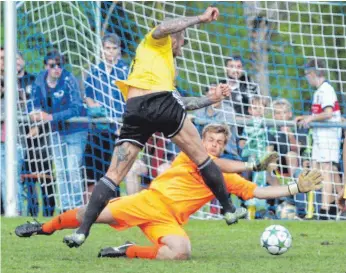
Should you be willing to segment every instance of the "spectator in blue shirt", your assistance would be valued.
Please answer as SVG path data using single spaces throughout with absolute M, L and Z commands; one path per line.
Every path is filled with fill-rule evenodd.
M 32 89 L 33 107 L 29 112 L 31 121 L 42 123 L 50 123 L 51 132 L 51 140 L 56 179 L 59 193 L 58 195 L 62 211 L 64 211 L 83 205 L 83 183 L 80 170 L 87 137 L 87 124 L 71 123 L 66 122 L 69 118 L 80 116 L 83 105 L 80 89 L 77 79 L 68 71 L 64 67 L 64 56 L 54 49 L 46 55 L 44 59 L 45 70 L 39 73 Z M 36 126 L 30 130 L 30 134 L 34 136 L 39 134 L 38 127 Z
M 127 78 L 128 70 L 128 66 L 121 58 L 121 47 L 120 38 L 115 34 L 106 34 L 102 40 L 102 54 L 103 60 L 99 64 L 92 67 L 85 82 L 85 101 L 88 107 L 88 115 L 93 118 L 103 117 L 114 118 L 121 118 L 124 111 L 124 101 L 121 93 L 113 82 L 119 79 L 123 80 Z M 88 183 L 88 191 L 91 192 L 95 183 L 102 177 L 109 167 L 119 127 L 118 123 L 107 124 L 93 123 L 88 135 L 88 142 L 85 153 L 85 160 Z
M 237 133 L 235 125 L 235 112 L 232 106 L 230 101 L 225 100 L 204 108 L 193 111 L 192 114 L 199 120 L 194 123 L 201 134 L 205 124 L 213 121 L 221 123 L 226 123 L 229 127 L 231 132 L 231 136 L 226 146 L 224 153 L 221 157 L 236 160 L 242 160 L 238 154 L 237 143 L 236 139 Z M 208 94 L 215 92 L 216 84 L 213 84 L 206 90 Z

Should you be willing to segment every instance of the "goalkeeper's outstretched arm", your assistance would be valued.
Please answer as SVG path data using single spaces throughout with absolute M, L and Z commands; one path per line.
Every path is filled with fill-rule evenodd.
M 310 170 L 312 171 L 305 170 L 299 175 L 297 183 L 293 182 L 288 185 L 278 186 L 261 187 L 257 187 L 254 192 L 254 197 L 261 199 L 272 199 L 280 197 L 290 196 L 299 193 L 306 193 L 306 192 L 318 190 L 322 188 L 322 184 L 323 178 L 321 172 L 317 170 Z
M 277 152 L 270 152 L 256 162 L 245 162 L 226 159 L 219 158 L 215 159 L 214 160 L 223 173 L 238 173 L 246 171 L 272 171 L 276 165 L 279 155 Z

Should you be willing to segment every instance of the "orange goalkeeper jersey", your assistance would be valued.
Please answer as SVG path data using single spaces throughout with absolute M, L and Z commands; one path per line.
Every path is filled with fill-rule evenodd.
M 172 213 L 180 224 L 186 223 L 191 215 L 214 198 L 213 194 L 205 184 L 202 177 L 199 172 L 196 164 L 192 162 L 186 154 L 181 152 L 175 159 L 169 169 L 152 181 L 149 189 L 160 193 L 159 195 L 161 199 L 170 209 Z M 254 191 L 257 185 L 243 178 L 237 174 L 224 174 L 227 191 L 238 196 L 245 200 L 250 199 L 254 197 Z

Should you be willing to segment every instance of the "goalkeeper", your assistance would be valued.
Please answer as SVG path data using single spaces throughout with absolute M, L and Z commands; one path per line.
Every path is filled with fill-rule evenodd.
M 156 132 L 161 132 L 179 146 L 192 160 L 198 167 L 204 182 L 214 194 L 221 204 L 225 212 L 225 219 L 227 224 L 236 223 L 238 218 L 243 212 L 242 208 L 236 209 L 229 201 L 222 174 L 220 170 L 204 149 L 197 130 L 189 119 L 185 119 L 187 110 L 193 110 L 205 107 L 221 100 L 212 97 L 192 98 L 182 98 L 176 93 L 174 85 L 175 73 L 174 57 L 183 55 L 181 47 L 185 44 L 184 35 L 184 30 L 191 26 L 202 23 L 209 23 L 218 19 L 219 11 L 214 7 L 208 7 L 204 13 L 198 16 L 166 20 L 149 32 L 140 43 L 130 69 L 130 74 L 127 80 L 119 80 L 115 82 L 121 91 L 126 102 L 126 110 L 123 116 L 123 124 L 118 141 L 115 148 L 110 166 L 106 173 L 96 185 L 91 196 L 81 225 L 74 234 L 65 236 L 64 241 L 68 246 L 77 247 L 84 243 L 90 231 L 92 225 L 113 195 L 117 185 L 119 185 L 133 164 L 138 154 L 152 134 Z M 216 88 L 223 94 L 223 98 L 230 95 L 228 85 L 221 84 Z
M 169 169 L 152 181 L 149 189 L 136 194 L 110 200 L 107 206 L 98 217 L 97 222 L 107 224 L 118 230 L 126 229 L 137 225 L 147 237 L 153 242 L 153 246 L 139 246 L 129 242 L 119 247 L 105 247 L 99 253 L 99 257 L 119 257 L 157 259 L 189 259 L 191 252 L 191 244 L 188 236 L 182 227 L 188 220 L 191 215 L 215 197 L 203 181 L 196 164 L 192 162 L 185 153 L 181 152 L 176 158 Z M 322 175 L 316 170 L 303 172 L 298 179 L 298 184 L 294 183 L 283 186 L 271 186 L 264 188 L 259 187 L 254 183 L 248 181 L 236 174 L 230 173 L 248 170 L 263 171 L 268 169 L 272 163 L 277 161 L 279 155 L 275 152 L 271 153 L 257 164 L 238 162 L 219 158 L 224 149 L 229 137 L 229 130 L 226 125 L 210 124 L 203 131 L 202 142 L 208 153 L 215 158 L 215 163 L 223 170 L 228 192 L 232 193 L 246 200 L 255 197 L 263 199 L 293 195 L 299 192 L 306 192 L 322 188 Z M 86 209 L 80 208 L 65 212 L 42 225 L 38 223 L 28 223 L 17 227 L 15 231 L 16 235 L 22 237 L 29 237 L 36 234 L 49 235 L 58 230 L 79 227 Z

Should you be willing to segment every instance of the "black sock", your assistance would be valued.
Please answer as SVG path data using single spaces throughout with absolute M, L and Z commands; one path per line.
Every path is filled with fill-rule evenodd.
M 319 215 L 319 220 L 329 220 L 329 218 L 327 214 L 327 210 L 321 208 L 319 212 L 320 216 Z
M 234 212 L 235 208 L 232 203 L 228 198 L 229 194 L 226 189 L 223 176 L 221 171 L 219 168 L 209 156 L 205 162 L 198 166 L 198 168 L 203 178 L 205 183 L 210 189 L 218 200 L 223 208 L 224 212 Z
M 332 219 L 335 219 L 337 214 L 337 210 L 336 205 L 334 200 L 333 202 L 329 204 L 329 209 L 328 213 L 330 217 L 331 216 Z
M 107 204 L 109 200 L 115 197 L 116 189 L 117 187 L 113 181 L 105 176 L 100 179 L 100 180 L 96 185 L 91 195 L 81 226 L 78 228 L 77 233 L 82 234 L 88 236 L 91 227 Z

